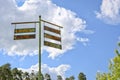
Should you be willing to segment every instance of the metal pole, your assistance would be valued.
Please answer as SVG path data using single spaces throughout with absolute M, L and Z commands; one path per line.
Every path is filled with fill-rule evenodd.
M 42 80 L 41 73 L 41 16 L 39 16 L 39 41 L 38 39 L 39 43 L 38 41 L 39 47 L 39 75 L 38 80 Z

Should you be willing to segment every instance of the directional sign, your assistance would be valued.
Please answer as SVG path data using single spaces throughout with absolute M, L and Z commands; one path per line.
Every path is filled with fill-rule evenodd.
M 35 32 L 37 30 L 34 28 L 24 28 L 20 29 L 16 29 L 15 28 L 14 33 L 24 33 Z
M 14 40 L 18 40 L 27 39 L 34 39 L 35 38 L 35 34 L 31 34 L 27 35 L 14 35 Z
M 61 38 L 56 36 L 51 35 L 46 33 L 44 33 L 44 37 L 55 40 L 60 41 L 61 41 Z
M 44 25 L 44 30 L 45 30 L 58 34 L 60 34 L 60 30 L 55 29 L 45 26 Z
M 61 49 L 62 49 L 62 46 L 59 44 L 54 43 L 46 41 L 44 41 L 44 45 L 56 48 Z

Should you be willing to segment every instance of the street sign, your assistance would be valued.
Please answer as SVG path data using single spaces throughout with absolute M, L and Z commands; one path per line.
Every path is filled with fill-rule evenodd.
M 44 26 L 44 30 L 45 30 L 58 34 L 60 34 L 60 30 L 54 29 L 47 26 Z
M 44 33 L 44 37 L 55 40 L 60 41 L 61 41 L 61 38 L 56 36 L 51 35 L 46 33 Z
M 27 39 L 34 39 L 35 38 L 35 34 L 31 34 L 27 35 L 14 35 L 14 40 L 18 40 Z
M 61 33 L 60 28 L 64 28 L 63 27 L 47 21 L 41 19 L 41 16 L 39 16 L 39 21 L 24 22 L 15 22 L 10 24 L 14 24 L 15 25 L 14 36 L 14 40 L 30 39 L 34 39 L 36 37 L 35 33 L 36 35 L 35 31 L 36 33 L 36 28 L 31 28 L 27 28 L 15 29 L 17 28 L 16 25 L 19 24 L 33 24 L 34 22 L 35 26 L 36 27 L 36 23 L 40 24 L 39 25 L 39 30 L 38 28 L 39 33 L 38 31 L 39 36 L 38 34 L 38 39 L 39 43 L 38 41 L 39 49 L 38 47 L 39 57 L 38 55 L 39 59 L 38 57 L 39 61 L 38 59 L 39 63 L 38 61 L 39 65 L 39 69 L 38 67 L 39 71 L 38 69 L 39 76 L 38 74 L 38 80 L 43 80 L 43 78 L 41 76 L 41 42 L 42 44 L 41 40 L 42 42 L 41 36 L 42 32 L 41 34 L 41 26 L 42 28 L 41 24 L 42 22 L 45 23 L 58 27 L 60 29 L 56 29 L 46 26 L 44 26 L 44 37 L 47 38 L 55 40 L 61 42 Z M 58 48 L 58 49 L 62 49 L 62 44 L 61 43 L 59 44 L 47 41 L 44 40 L 44 45 L 51 47 Z M 60 35 L 60 37 L 55 36 L 45 33 L 45 31 L 47 31 Z
M 50 39 L 61 42 L 61 37 L 55 36 L 57 35 L 52 35 L 52 34 L 53 33 L 57 33 L 55 34 L 61 35 L 61 31 L 57 29 L 52 28 L 47 26 L 44 26 L 44 30 L 46 31 L 53 32 L 50 34 L 51 33 L 48 33 L 44 32 L 44 37 Z M 62 49 L 62 48 L 61 44 L 54 43 L 53 41 L 49 42 L 49 41 L 44 40 L 44 45 L 47 46 L 56 48 L 61 49 Z
M 47 46 L 56 48 L 61 49 L 62 49 L 62 46 L 59 44 L 54 43 L 46 41 L 44 41 L 44 45 Z
M 20 29 L 16 29 L 15 28 L 14 33 L 24 33 L 35 32 L 37 30 L 34 28 L 24 28 Z

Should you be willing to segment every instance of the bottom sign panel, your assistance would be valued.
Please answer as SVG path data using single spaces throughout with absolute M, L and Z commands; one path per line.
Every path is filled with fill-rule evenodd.
M 27 39 L 34 39 L 35 38 L 35 34 L 31 34 L 27 35 L 14 35 L 14 40 L 18 40 Z
M 44 45 L 47 46 L 54 47 L 55 48 L 62 49 L 62 46 L 59 44 L 54 43 L 46 41 L 44 41 Z

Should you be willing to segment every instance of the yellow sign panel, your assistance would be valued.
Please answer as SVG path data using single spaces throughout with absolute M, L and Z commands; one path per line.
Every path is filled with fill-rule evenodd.
M 60 41 L 61 41 L 61 38 L 56 36 L 51 35 L 46 33 L 44 33 L 44 37 L 55 40 Z
M 37 30 L 34 28 L 25 28 L 21 29 L 16 29 L 15 28 L 14 33 L 24 33 L 35 32 Z
M 14 40 L 18 40 L 27 39 L 34 39 L 35 38 L 35 34 L 31 34 L 27 35 L 14 35 Z
M 56 48 L 61 49 L 62 49 L 62 46 L 59 44 L 54 43 L 46 41 L 44 41 L 44 45 Z
M 60 34 L 60 30 L 55 29 L 45 26 L 44 25 L 44 30 L 45 30 L 58 34 Z

